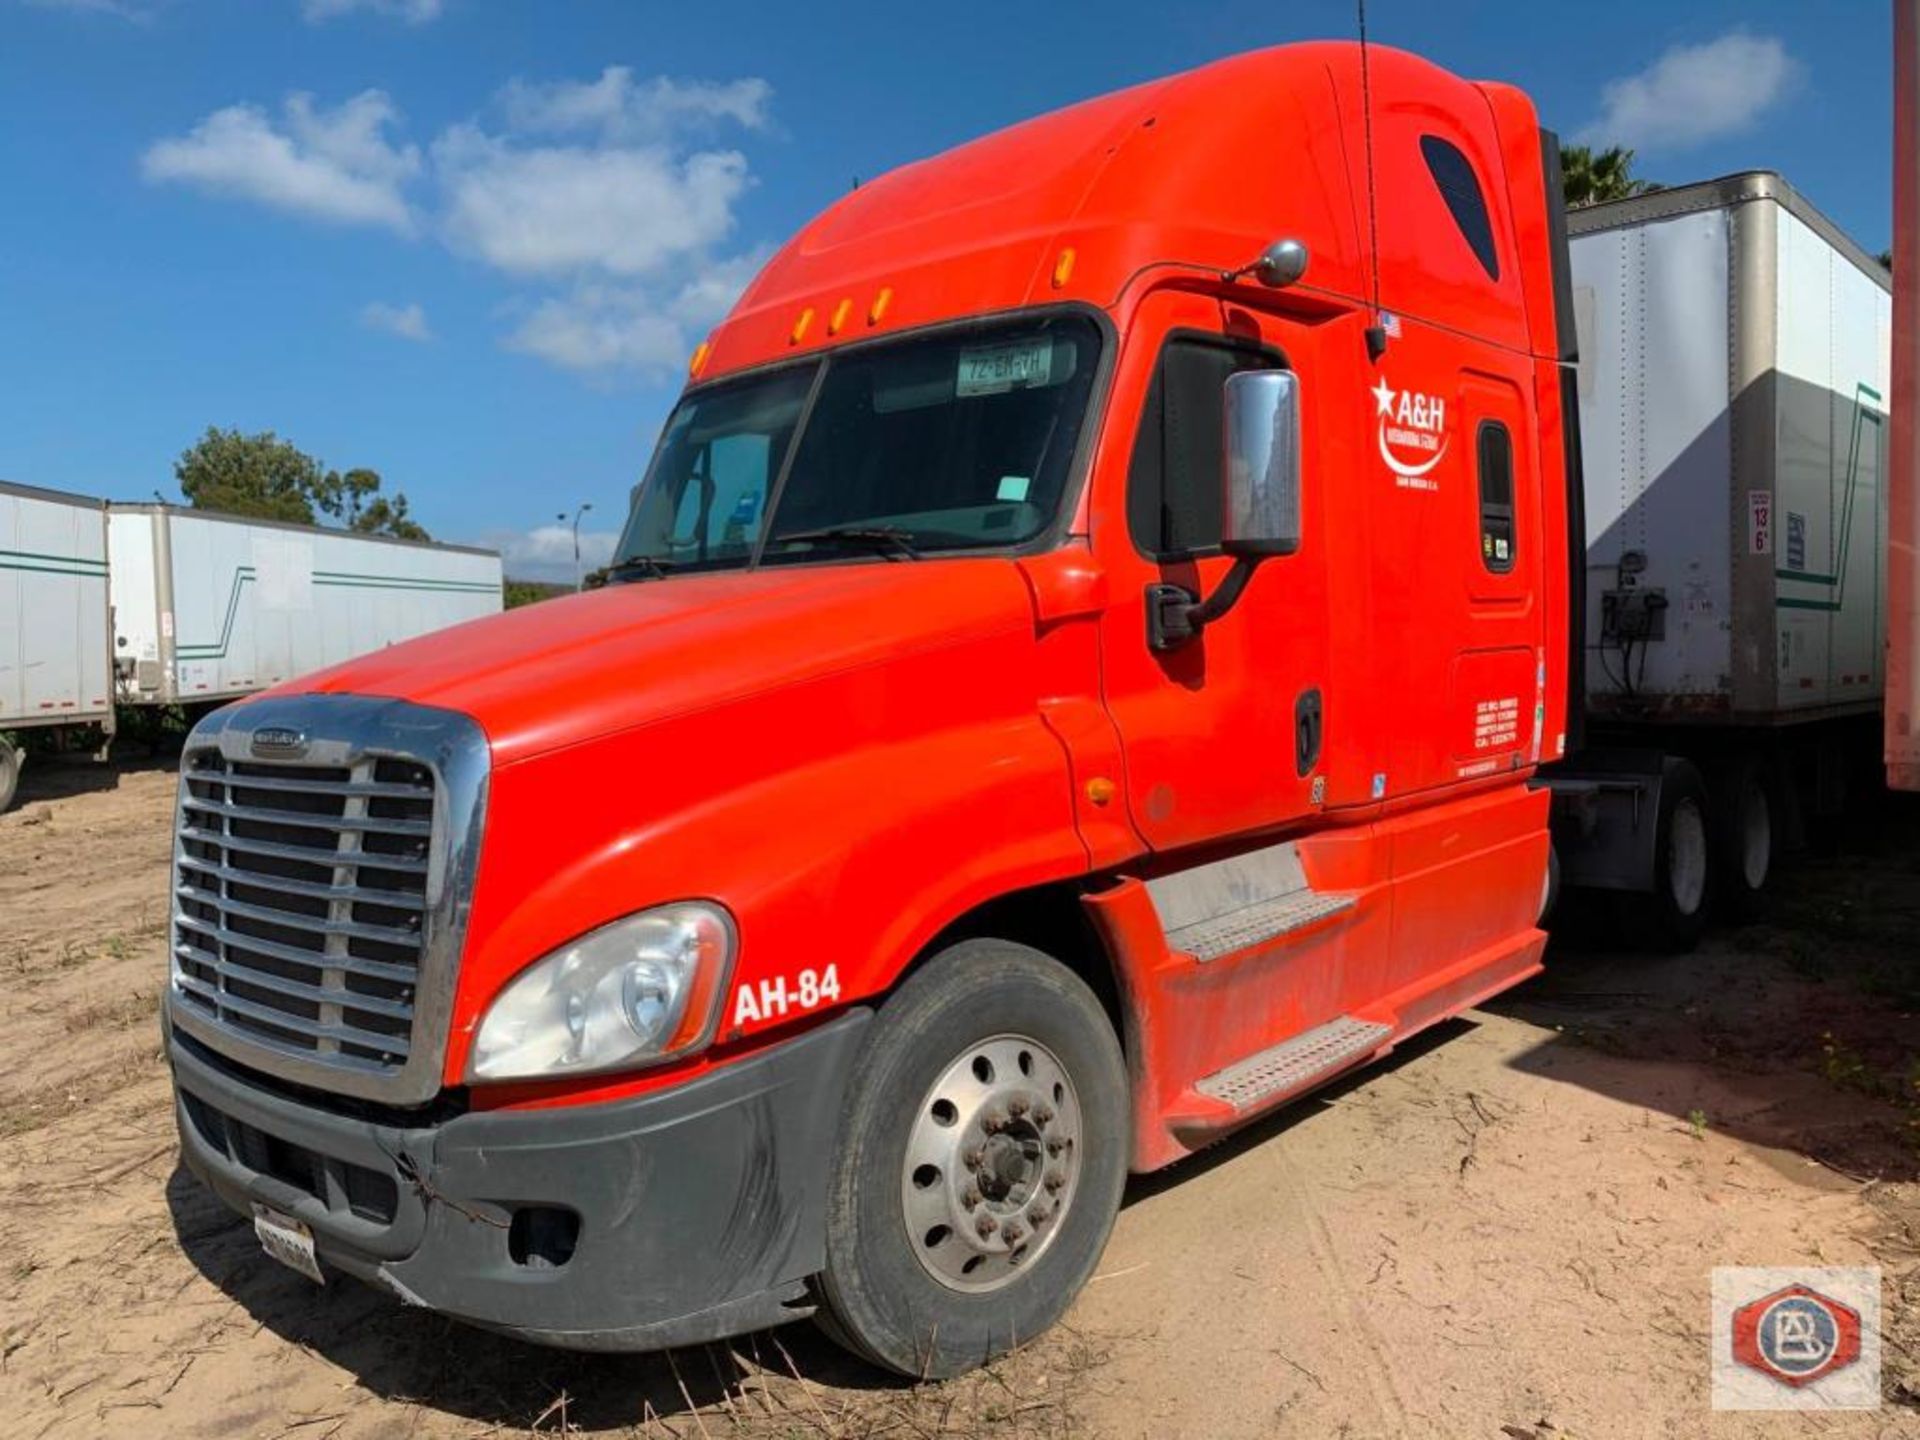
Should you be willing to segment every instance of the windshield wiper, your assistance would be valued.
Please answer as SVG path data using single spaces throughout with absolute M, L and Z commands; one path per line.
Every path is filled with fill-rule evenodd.
M 921 559 L 923 554 L 913 541 L 913 532 L 901 527 L 882 526 L 832 526 L 773 535 L 767 543 L 772 546 L 799 543 L 831 544 L 862 548 L 904 559 Z
M 639 574 L 649 578 L 664 578 L 674 567 L 674 562 L 647 555 L 637 555 L 608 567 L 607 578 L 609 582 Z

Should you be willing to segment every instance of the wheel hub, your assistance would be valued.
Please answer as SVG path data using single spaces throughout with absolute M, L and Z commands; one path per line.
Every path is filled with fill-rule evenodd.
M 909 1243 L 923 1267 L 944 1286 L 966 1292 L 988 1292 L 1012 1281 L 1047 1248 L 1072 1202 L 1080 1168 L 1081 1116 L 1070 1078 L 1050 1050 L 1025 1036 L 1000 1035 L 971 1046 L 952 1060 L 924 1097 L 909 1134 L 901 1184 L 902 1210 Z

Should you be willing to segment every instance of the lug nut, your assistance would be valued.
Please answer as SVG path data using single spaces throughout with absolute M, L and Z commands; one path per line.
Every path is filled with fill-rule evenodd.
M 992 1215 L 982 1215 L 977 1219 L 976 1226 L 977 1233 L 983 1238 L 992 1236 L 998 1228 L 998 1223 Z
M 998 1110 L 989 1111 L 982 1117 L 981 1124 L 982 1130 L 989 1135 L 996 1134 L 1003 1130 L 1007 1124 L 1006 1116 Z
M 1033 1116 L 1036 1123 L 1043 1126 L 1049 1124 L 1055 1118 L 1053 1110 L 1049 1106 L 1042 1104 L 1034 1109 Z
M 1053 1213 L 1043 1205 L 1036 1205 L 1029 1212 L 1029 1218 L 1036 1228 L 1050 1220 Z
M 1023 1116 L 1028 1110 L 1031 1104 L 1025 1096 L 1016 1096 L 1009 1101 L 1008 1108 L 1009 1112 L 1015 1117 Z
M 1055 1170 L 1049 1172 L 1045 1177 L 1043 1182 L 1046 1189 L 1051 1192 L 1057 1192 L 1064 1186 L 1066 1177 L 1062 1171 Z
M 977 1188 L 969 1186 L 963 1194 L 962 1198 L 964 1206 L 969 1209 L 977 1207 L 981 1202 L 981 1194 Z
M 1004 1228 L 1003 1236 L 1007 1243 L 1014 1244 L 1022 1238 L 1025 1232 L 1017 1222 L 1009 1221 Z
M 1065 1148 L 1066 1140 L 1057 1137 L 1047 1139 L 1046 1146 L 1049 1155 L 1056 1156 L 1060 1155 Z
M 983 1162 L 984 1156 L 982 1149 L 978 1147 L 970 1147 L 963 1152 L 962 1163 L 969 1170 L 977 1170 Z

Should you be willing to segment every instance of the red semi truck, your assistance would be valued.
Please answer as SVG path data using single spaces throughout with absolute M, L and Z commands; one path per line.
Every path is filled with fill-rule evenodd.
M 813 1314 L 854 1350 L 908 1375 L 948 1375 L 1044 1331 L 1094 1271 L 1129 1172 L 1154 1171 L 1540 969 L 1550 799 L 1535 770 L 1566 750 L 1578 717 L 1572 326 L 1556 144 L 1519 90 L 1461 80 L 1408 54 L 1328 42 L 1257 52 L 1068 108 L 861 185 L 786 244 L 700 351 L 640 487 L 606 588 L 404 643 L 216 713 L 183 753 L 166 1026 L 185 1161 L 298 1269 L 357 1275 L 407 1302 L 552 1345 L 641 1349 L 714 1338 Z

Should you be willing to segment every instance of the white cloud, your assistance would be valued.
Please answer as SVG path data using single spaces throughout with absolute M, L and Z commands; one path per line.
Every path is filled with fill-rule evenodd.
M 515 78 L 499 96 L 510 128 L 525 133 L 557 134 L 591 132 L 614 141 L 658 141 L 692 125 L 729 121 L 751 131 L 766 128 L 772 90 L 768 82 L 754 77 L 727 82 L 683 81 L 660 77 L 637 83 L 629 67 L 611 66 L 594 82 L 529 83 Z
M 701 333 L 725 315 L 765 253 L 731 253 L 739 202 L 754 182 L 745 155 L 707 139 L 717 126 L 767 129 L 771 89 L 764 81 L 637 80 L 626 67 L 608 67 L 594 81 L 512 82 L 496 96 L 497 129 L 477 121 L 450 126 L 424 150 L 403 138 L 398 110 L 381 91 L 368 91 L 328 111 L 303 94 L 290 95 L 278 120 L 256 105 L 238 104 L 209 114 L 187 134 L 155 142 L 142 158 L 143 172 L 153 183 L 181 183 L 327 221 L 429 233 L 456 252 L 537 287 L 506 307 L 517 319 L 503 344 L 580 373 L 631 371 L 651 375 L 677 370 Z M 362 310 L 361 323 L 418 341 L 432 337 L 420 308 L 377 303 Z M 335 11 L 352 0 L 323 0 Z
M 723 240 L 734 224 L 733 206 L 749 184 L 746 159 L 736 151 L 704 151 L 680 158 L 661 145 L 635 148 L 524 147 L 463 125 L 442 136 L 433 149 L 436 170 L 445 191 L 444 226 L 455 247 L 512 273 L 562 275 L 591 269 L 625 277 L 655 271 L 671 259 L 697 253 Z
M 318 23 L 360 10 L 417 25 L 428 23 L 438 18 L 444 9 L 444 0 L 302 0 L 303 15 L 311 23 Z
M 184 136 L 159 140 L 142 157 L 142 173 L 152 183 L 184 183 L 210 192 L 249 199 L 276 208 L 335 223 L 380 226 L 411 234 L 415 223 L 401 187 L 421 170 L 418 147 L 390 143 L 385 132 L 400 116 L 384 93 L 371 89 L 330 110 L 316 109 L 310 95 L 289 95 L 280 127 L 256 105 L 233 105 L 210 114 Z
M 698 337 L 724 316 L 764 257 L 758 252 L 707 265 L 664 295 L 647 286 L 582 284 L 566 295 L 541 300 L 507 339 L 507 346 L 582 373 L 630 369 L 652 377 L 675 373 L 684 365 Z
M 380 301 L 373 301 L 364 306 L 360 314 L 361 324 L 366 328 L 381 331 L 406 340 L 424 343 L 434 338 L 422 306 L 417 301 L 400 306 Z
M 1574 137 L 1582 143 L 1626 146 L 1637 149 L 1684 148 L 1742 132 L 1795 88 L 1803 70 L 1778 39 L 1735 31 L 1701 44 L 1672 46 L 1641 72 L 1610 81 L 1602 89 L 1602 112 Z
M 572 584 L 576 577 L 571 524 L 553 523 L 525 532 L 494 533 L 479 542 L 501 552 L 504 571 L 508 578 Z M 588 529 L 584 520 L 579 537 L 582 574 L 601 567 L 610 562 L 618 537 L 617 532 Z

